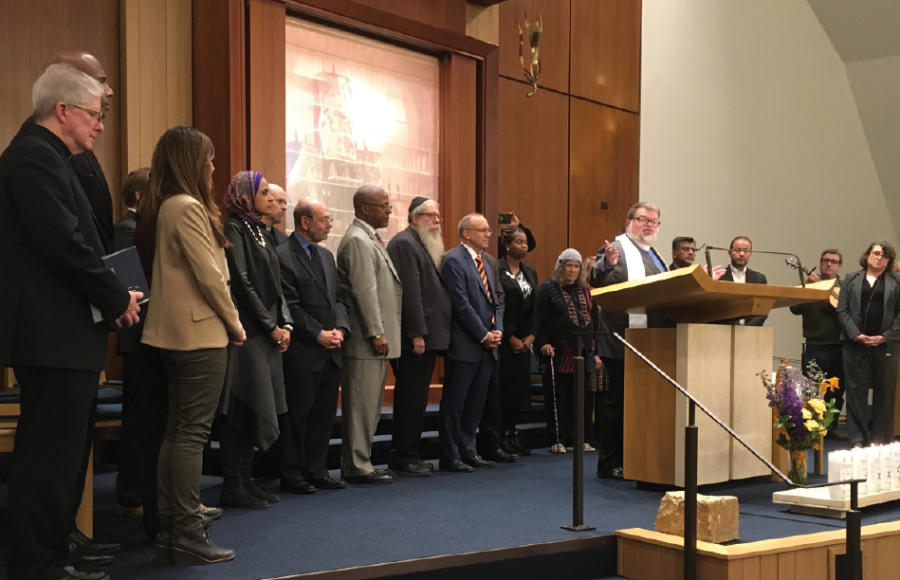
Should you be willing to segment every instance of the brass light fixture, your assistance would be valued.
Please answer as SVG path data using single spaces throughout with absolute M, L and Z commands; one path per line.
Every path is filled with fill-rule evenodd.
M 516 18 L 516 22 L 519 33 L 519 59 L 524 71 L 524 76 L 531 86 L 532 90 L 527 96 L 531 97 L 538 91 L 541 69 L 539 45 L 543 27 L 542 22 L 542 16 L 537 18 L 533 3 L 533 13 L 536 19 L 532 22 L 529 22 L 527 12 L 525 12 L 525 31 Z M 525 63 L 525 55 L 524 38 L 527 31 L 531 56 L 527 67 Z

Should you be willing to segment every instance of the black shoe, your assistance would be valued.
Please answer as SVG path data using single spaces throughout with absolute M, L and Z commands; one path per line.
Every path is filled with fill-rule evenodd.
M 173 534 L 171 546 L 175 564 L 183 566 L 210 564 L 229 561 L 234 559 L 234 551 L 216 546 L 212 541 L 207 531 L 202 528 L 187 534 Z
M 350 476 L 344 475 L 343 477 L 348 483 L 359 484 L 388 484 L 393 483 L 393 478 L 384 470 L 377 470 L 367 474 L 358 476 Z
M 242 485 L 238 487 L 230 489 L 226 487 L 222 487 L 219 503 L 222 506 L 257 509 L 268 507 L 268 502 L 257 498 L 251 495 Z
M 469 458 L 463 458 L 462 461 L 472 467 L 477 468 L 490 468 L 494 467 L 494 462 L 483 459 L 481 456 L 476 455 L 476 456 Z
M 397 475 L 409 477 L 427 477 L 431 475 L 431 470 L 427 467 L 419 463 L 402 464 L 391 465 L 391 471 Z
M 433 463 L 420 460 L 419 459 L 418 464 L 427 468 L 430 472 L 434 472 L 435 471 L 435 467 Z
M 297 494 L 310 494 L 315 493 L 317 487 L 309 482 L 305 481 L 287 481 L 282 478 L 279 489 L 283 492 Z
M 314 478 L 309 481 L 316 488 L 334 490 L 346 488 L 346 482 L 342 479 L 334 479 L 329 476 L 325 476 L 324 478 Z
M 156 552 L 157 562 L 161 564 L 169 564 L 174 563 L 171 546 L 172 542 L 172 531 L 173 527 L 170 522 L 169 524 L 160 524 L 160 530 L 156 535 L 153 541 L 153 545 Z
M 84 546 L 78 546 L 73 542 L 69 542 L 69 556 L 68 563 L 71 565 L 86 565 L 101 566 L 111 564 L 115 561 L 114 555 L 94 554 L 86 550 Z
M 600 478 L 616 480 L 624 480 L 624 475 L 622 467 L 615 467 L 608 469 L 602 470 L 598 470 L 597 476 Z
M 104 543 L 98 542 L 84 535 L 79 529 L 69 534 L 70 542 L 75 543 L 77 546 L 82 547 L 87 551 L 96 554 L 109 555 L 121 550 L 121 545 L 114 543 Z
M 281 500 L 277 495 L 265 492 L 255 485 L 252 480 L 243 480 L 243 485 L 246 491 L 250 493 L 254 497 L 260 500 L 262 500 L 270 504 L 277 503 Z
M 73 578 L 79 580 L 109 580 L 109 575 L 103 571 L 95 568 L 76 568 L 73 566 L 69 565 L 64 567 L 64 571 L 67 575 L 68 578 Z
M 390 476 L 392 475 L 392 471 L 389 467 L 388 469 L 376 469 L 375 468 L 374 473 L 381 475 L 386 475 Z
M 459 459 L 447 460 L 439 460 L 439 469 L 442 471 L 465 473 L 469 473 L 474 471 L 474 468 Z
M 500 448 L 496 449 L 484 454 L 483 457 L 489 460 L 500 463 L 512 463 L 517 461 L 520 457 L 519 455 L 507 452 Z

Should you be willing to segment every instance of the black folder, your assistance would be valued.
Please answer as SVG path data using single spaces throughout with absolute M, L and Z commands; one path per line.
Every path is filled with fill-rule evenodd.
M 138 303 L 142 304 L 150 299 L 150 289 L 145 277 L 138 255 L 136 247 L 133 246 L 102 257 L 105 264 L 119 278 L 129 291 L 142 292 L 144 297 Z M 97 308 L 91 305 L 93 317 L 95 323 L 103 321 L 102 315 Z

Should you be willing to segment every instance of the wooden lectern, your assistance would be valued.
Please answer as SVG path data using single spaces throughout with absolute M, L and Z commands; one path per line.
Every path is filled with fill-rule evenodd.
M 626 312 L 643 309 L 648 313 L 665 315 L 677 323 L 677 328 L 628 329 L 624 338 L 691 393 L 760 453 L 767 454 L 772 448 L 772 416 L 758 372 L 771 372 L 773 355 L 773 328 L 707 324 L 719 320 L 768 314 L 771 309 L 828 299 L 833 281 L 819 282 L 803 288 L 713 281 L 699 266 L 695 266 L 593 290 L 593 295 L 603 311 Z M 626 348 L 625 357 L 624 444 L 624 474 L 627 479 L 657 484 L 684 486 L 684 429 L 687 424 L 688 400 Z M 699 429 L 698 484 L 702 485 L 769 474 L 769 469 L 698 410 L 696 423 Z

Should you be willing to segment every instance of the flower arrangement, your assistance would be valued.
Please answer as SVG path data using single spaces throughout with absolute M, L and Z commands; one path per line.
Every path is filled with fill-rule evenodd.
M 783 360 L 777 372 L 774 382 L 770 379 L 770 373 L 764 371 L 759 375 L 767 392 L 767 398 L 773 411 L 774 428 L 778 434 L 776 443 L 790 452 L 791 466 L 788 475 L 792 482 L 805 485 L 807 480 L 806 451 L 821 442 L 832 422 L 836 413 L 833 402 L 825 402 L 824 395 L 831 390 L 838 388 L 838 378 L 826 379 L 824 374 L 813 359 L 807 366 L 807 371 L 805 376 L 787 364 L 787 360 Z

